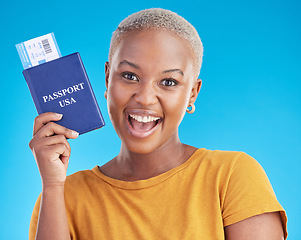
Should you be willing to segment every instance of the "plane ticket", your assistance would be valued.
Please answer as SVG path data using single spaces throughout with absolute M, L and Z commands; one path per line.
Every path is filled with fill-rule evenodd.
M 48 62 L 61 57 L 61 54 L 59 49 L 53 32 L 48 34 L 23 42 L 18 44 L 17 43 L 16 47 L 22 63 L 22 64 L 25 70 L 26 69 L 39 65 L 43 63 Z

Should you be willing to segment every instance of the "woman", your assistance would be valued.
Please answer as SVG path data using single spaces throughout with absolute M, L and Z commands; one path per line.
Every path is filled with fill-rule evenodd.
M 42 114 L 36 118 L 34 126 L 34 136 L 30 144 L 41 174 L 43 189 L 34 209 L 30 229 L 30 239 L 129 239 L 276 239 L 286 238 L 286 214 L 276 198 L 264 172 L 257 162 L 249 156 L 240 152 L 212 151 L 197 148 L 181 143 L 178 134 L 178 128 L 186 111 L 193 114 L 195 102 L 201 87 L 201 81 L 198 77 L 202 61 L 202 43 L 196 31 L 186 20 L 174 13 L 163 9 L 149 9 L 134 14 L 123 20 L 113 35 L 110 48 L 109 61 L 105 64 L 106 84 L 107 89 L 105 95 L 111 120 L 117 133 L 122 141 L 120 153 L 113 159 L 103 166 L 73 174 L 66 179 L 66 171 L 70 154 L 70 146 L 65 138 L 76 138 L 78 133 L 55 124 L 62 116 L 54 113 Z

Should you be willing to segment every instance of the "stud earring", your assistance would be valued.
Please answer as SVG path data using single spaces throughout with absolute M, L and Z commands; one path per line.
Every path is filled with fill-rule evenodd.
M 106 100 L 107 98 L 107 89 L 104 93 L 104 96 Z
M 194 113 L 195 109 L 195 105 L 192 103 L 191 102 L 186 110 L 186 112 L 190 114 Z M 189 109 L 190 108 L 192 109 Z

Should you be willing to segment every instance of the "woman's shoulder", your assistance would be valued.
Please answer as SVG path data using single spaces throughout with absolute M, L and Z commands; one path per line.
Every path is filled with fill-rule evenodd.
M 216 150 L 211 150 L 203 148 L 199 148 L 195 153 L 195 158 L 197 158 L 201 164 L 210 164 L 211 166 L 218 167 L 233 167 L 239 165 L 258 165 L 259 163 L 252 157 L 246 153 L 241 151 Z
M 235 151 L 212 150 L 204 149 L 198 149 L 192 157 L 190 169 L 193 171 L 196 177 L 200 176 L 213 181 L 213 182 L 219 183 L 222 188 L 227 186 L 227 182 L 237 181 L 238 184 L 244 179 L 247 181 L 254 179 L 254 182 L 258 182 L 256 179 L 267 181 L 267 177 L 265 172 L 259 162 L 245 152 Z M 217 182 L 213 179 L 218 179 Z
M 65 184 L 65 189 L 67 189 L 69 191 L 77 191 L 80 189 L 87 188 L 92 185 L 96 183 L 95 182 L 99 181 L 99 179 L 95 174 L 94 172 L 93 172 L 96 167 L 95 167 L 91 170 L 82 170 L 74 173 L 68 176 L 67 177 Z
M 79 171 L 78 171 L 67 176 L 66 182 L 67 181 L 79 181 L 83 179 L 83 178 L 87 178 L 91 177 L 92 170 L 81 170 Z

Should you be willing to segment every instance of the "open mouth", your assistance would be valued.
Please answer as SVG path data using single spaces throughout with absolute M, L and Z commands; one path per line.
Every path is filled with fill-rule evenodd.
M 163 120 L 159 117 L 152 116 L 148 115 L 144 115 L 128 114 L 128 117 L 129 129 L 132 135 L 134 135 L 138 137 L 144 137 L 149 135 L 154 131 L 155 131 L 162 121 Z

